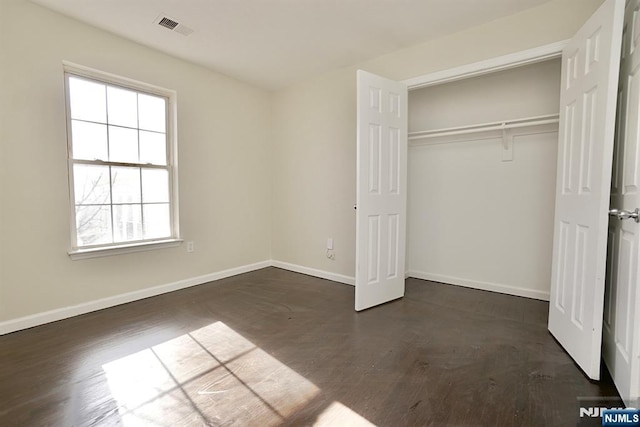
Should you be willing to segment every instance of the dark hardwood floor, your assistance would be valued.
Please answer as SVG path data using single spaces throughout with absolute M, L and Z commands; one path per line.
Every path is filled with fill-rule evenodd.
M 359 313 L 353 311 L 353 287 L 269 267 L 262 270 L 2 336 L 0 340 L 0 426 L 147 426 L 375 425 L 380 426 L 574 426 L 578 421 L 578 397 L 618 396 L 608 375 L 602 382 L 589 382 L 546 330 L 548 303 L 408 278 L 405 298 Z

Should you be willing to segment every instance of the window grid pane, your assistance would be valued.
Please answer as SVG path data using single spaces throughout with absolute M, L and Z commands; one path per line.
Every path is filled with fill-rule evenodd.
M 70 76 L 68 81 L 69 95 L 69 107 L 72 119 L 77 119 L 102 123 L 106 123 L 106 85 L 102 83 L 72 76 Z
M 122 126 L 132 128 L 138 128 L 138 118 L 137 93 L 133 91 L 112 86 L 107 86 L 107 115 L 108 123 L 112 125 Z
M 109 151 L 110 155 L 109 160 L 113 162 L 138 163 L 139 159 L 138 151 L 138 131 L 135 129 L 109 125 L 108 128 L 108 133 Z
M 167 99 L 142 92 L 68 74 L 70 125 L 70 160 L 73 179 L 76 245 L 79 248 L 111 245 L 120 243 L 164 239 L 173 237 L 171 182 L 166 129 Z
M 112 176 L 112 204 L 121 204 L 140 203 L 141 201 L 140 188 L 140 168 L 130 167 L 119 167 L 111 166 Z
M 109 181 L 110 174 L 108 166 L 94 165 L 76 164 L 74 167 L 74 192 L 76 205 L 103 205 L 111 203 Z
M 107 130 L 106 125 L 97 123 L 89 122 L 74 119 L 71 121 L 72 133 L 74 137 L 73 150 L 73 158 L 85 160 L 108 160 L 108 153 Z
M 160 203 L 156 204 L 143 204 L 143 217 L 146 218 L 144 222 L 144 234 L 146 239 L 159 238 L 164 238 L 169 237 L 171 233 L 170 226 L 170 208 L 168 203 Z
M 141 204 L 122 204 L 122 205 L 113 205 L 113 222 L 114 242 L 123 242 L 140 240 L 144 239 L 142 233 L 143 228 Z
M 140 130 L 139 135 L 140 164 L 167 165 L 167 147 L 166 134 L 162 133 Z
M 89 246 L 101 244 L 108 244 L 113 242 L 112 235 L 111 218 L 110 205 L 100 205 L 82 206 L 80 205 L 76 207 L 76 226 L 78 238 L 78 246 Z
M 139 129 L 154 131 L 162 133 L 166 132 L 166 100 L 161 97 L 143 94 L 138 94 L 139 116 Z

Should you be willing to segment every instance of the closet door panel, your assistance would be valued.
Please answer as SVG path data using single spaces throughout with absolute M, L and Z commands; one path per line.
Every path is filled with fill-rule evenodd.
M 360 311 L 404 296 L 405 263 L 407 175 L 407 90 L 406 85 L 358 70 L 357 191 L 356 234 L 356 278 L 355 309 Z
M 558 176 L 562 177 L 557 183 L 549 317 L 549 330 L 587 375 L 593 379 L 599 379 L 608 229 L 608 219 L 618 78 L 624 9 L 624 0 L 607 0 L 578 32 L 563 51 L 562 84 L 560 106 L 560 137 L 558 151 Z

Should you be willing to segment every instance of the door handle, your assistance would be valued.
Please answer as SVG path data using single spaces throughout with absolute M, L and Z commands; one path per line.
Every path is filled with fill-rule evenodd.
M 640 223 L 640 209 L 636 208 L 635 211 L 631 211 L 614 209 L 609 210 L 609 215 L 614 216 L 621 220 L 630 219 L 634 219 L 635 223 Z

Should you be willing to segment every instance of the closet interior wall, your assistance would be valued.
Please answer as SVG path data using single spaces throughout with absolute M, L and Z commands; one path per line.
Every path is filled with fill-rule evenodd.
M 409 276 L 447 283 L 548 300 L 550 287 L 557 152 L 558 125 L 546 123 L 503 130 L 485 130 L 448 136 L 410 139 L 408 166 L 408 206 L 407 267 Z M 409 136 L 421 132 L 558 114 L 561 64 L 557 59 L 449 83 L 409 91 Z M 505 144 L 509 144 L 510 155 L 505 155 Z

